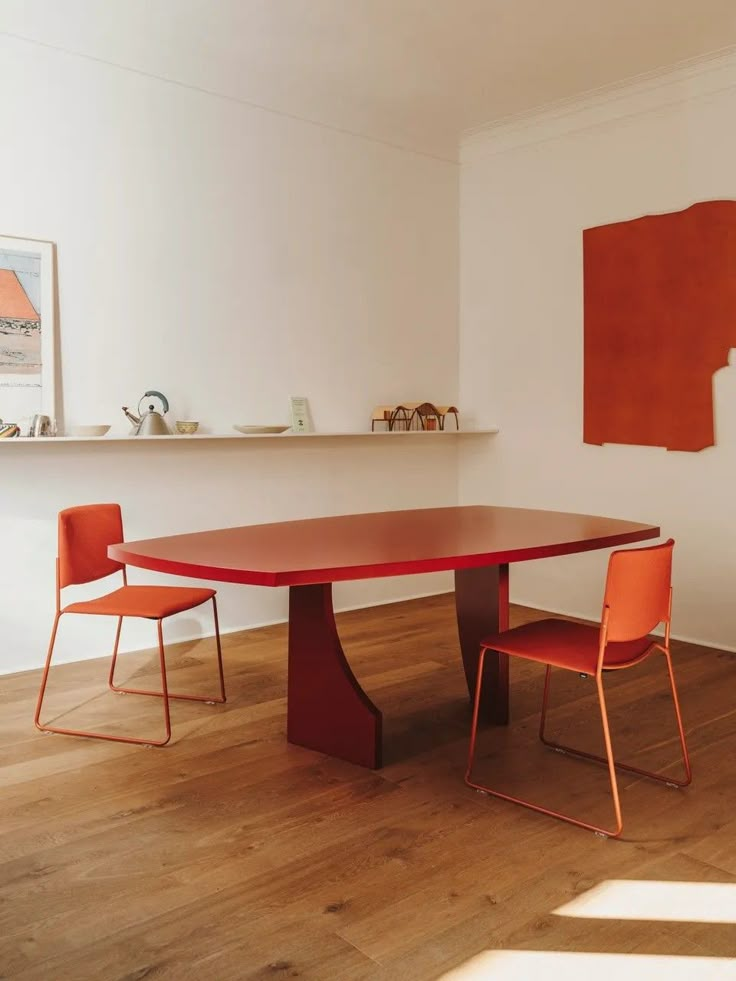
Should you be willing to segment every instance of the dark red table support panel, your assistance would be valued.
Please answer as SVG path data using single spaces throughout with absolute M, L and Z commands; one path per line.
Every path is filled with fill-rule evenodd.
M 332 587 L 329 583 L 290 587 L 289 607 L 288 696 L 287 737 L 289 742 L 357 764 L 375 769 L 382 766 L 382 715 L 359 685 L 344 655 L 337 632 L 332 603 Z
M 455 570 L 455 598 L 458 629 L 464 669 L 471 701 L 475 693 L 480 646 L 483 637 L 508 628 L 509 616 L 509 568 L 507 564 L 495 566 Z M 485 720 L 505 726 L 509 720 L 509 688 L 508 655 L 489 652 L 485 659 L 483 697 L 481 711 Z

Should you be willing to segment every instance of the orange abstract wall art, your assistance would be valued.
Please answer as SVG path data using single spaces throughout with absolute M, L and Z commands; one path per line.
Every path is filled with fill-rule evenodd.
M 671 450 L 697 451 L 714 444 L 713 374 L 728 363 L 729 349 L 736 346 L 736 200 L 699 202 L 682 211 L 656 215 L 586 229 L 583 234 L 584 268 L 584 442 L 593 444 L 616 443 L 667 447 Z

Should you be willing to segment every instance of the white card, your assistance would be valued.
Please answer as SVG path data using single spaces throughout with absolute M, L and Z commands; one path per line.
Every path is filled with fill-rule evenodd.
M 292 396 L 290 402 L 292 425 L 292 431 L 295 433 L 307 433 L 312 432 L 312 427 L 307 398 Z

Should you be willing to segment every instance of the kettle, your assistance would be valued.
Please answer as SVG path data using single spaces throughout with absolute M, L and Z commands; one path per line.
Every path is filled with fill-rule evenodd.
M 161 401 L 162 412 L 155 411 L 153 403 L 148 405 L 148 410 L 138 416 L 130 411 L 127 407 L 123 406 L 122 410 L 126 416 L 134 425 L 130 435 L 153 436 L 160 436 L 171 435 L 171 432 L 164 419 L 164 415 L 169 411 L 169 404 L 167 398 L 160 392 L 152 390 L 144 393 L 138 404 L 138 412 L 141 413 L 141 404 L 146 399 L 154 397 Z

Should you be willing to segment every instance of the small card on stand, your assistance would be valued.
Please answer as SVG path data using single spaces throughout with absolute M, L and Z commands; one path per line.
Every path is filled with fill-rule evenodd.
M 290 399 L 290 404 L 292 424 L 292 432 L 297 433 L 309 433 L 313 431 L 309 410 L 308 401 L 305 397 L 292 396 Z

